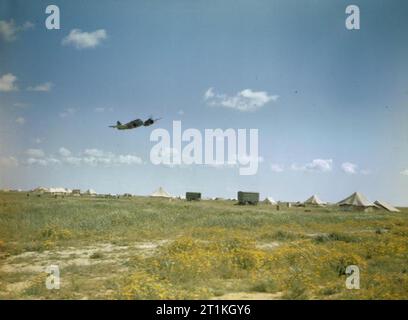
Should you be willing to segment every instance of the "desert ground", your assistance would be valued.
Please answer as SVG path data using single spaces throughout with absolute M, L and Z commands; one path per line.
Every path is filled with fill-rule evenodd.
M 144 197 L 116 198 L 66 196 L 56 198 L 50 195 L 28 196 L 22 192 L 0 193 L 0 299 L 408 299 L 408 208 L 400 208 L 400 214 L 377 210 L 373 212 L 343 212 L 337 206 L 277 208 L 270 205 L 240 206 L 229 200 L 192 202 Z M 45 271 L 48 265 L 58 265 L 60 272 L 60 290 L 48 290 L 44 284 L 48 275 Z M 349 265 L 357 265 L 360 270 L 360 289 L 347 290 L 345 269 Z

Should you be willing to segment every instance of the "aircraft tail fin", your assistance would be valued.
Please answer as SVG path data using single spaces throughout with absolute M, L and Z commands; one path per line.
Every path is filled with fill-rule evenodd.
M 118 125 L 122 125 L 120 121 L 117 121 L 117 125 L 120 126 Z

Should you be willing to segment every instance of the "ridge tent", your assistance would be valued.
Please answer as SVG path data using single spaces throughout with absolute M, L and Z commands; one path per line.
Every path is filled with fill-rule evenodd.
M 392 212 L 399 212 L 401 211 L 386 202 L 377 200 L 377 201 L 374 202 L 375 205 L 381 209 L 383 209 Z

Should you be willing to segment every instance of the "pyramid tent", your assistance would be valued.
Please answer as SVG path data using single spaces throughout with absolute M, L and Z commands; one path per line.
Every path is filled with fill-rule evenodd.
M 400 210 L 399 210 L 393 206 L 389 204 L 388 203 L 383 201 L 378 201 L 378 200 L 373 203 L 378 207 L 382 209 L 384 209 L 391 212 L 400 212 Z
M 158 188 L 160 189 L 158 189 L 149 196 L 154 197 L 158 197 L 171 198 L 171 195 L 167 192 L 161 187 Z
M 266 197 L 263 202 L 263 203 L 268 204 L 274 205 L 278 203 L 271 197 Z
M 305 205 L 324 205 L 325 203 L 319 199 L 316 195 L 313 195 L 305 201 L 304 202 Z
M 353 193 L 353 194 L 339 202 L 337 204 L 341 206 L 351 206 L 367 208 L 368 207 L 375 207 L 375 205 L 371 202 L 362 194 L 358 192 Z

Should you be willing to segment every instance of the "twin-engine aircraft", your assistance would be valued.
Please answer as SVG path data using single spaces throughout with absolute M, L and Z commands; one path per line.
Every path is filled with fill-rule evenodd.
M 150 118 L 144 121 L 140 119 L 137 119 L 129 122 L 125 124 L 123 124 L 119 121 L 117 121 L 116 125 L 112 125 L 108 127 L 119 129 L 117 130 L 123 130 L 134 129 L 143 126 L 147 127 L 148 126 L 152 125 L 156 122 L 162 118 L 154 119 L 152 118 L 154 117 L 148 117 Z

